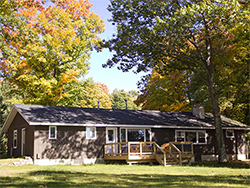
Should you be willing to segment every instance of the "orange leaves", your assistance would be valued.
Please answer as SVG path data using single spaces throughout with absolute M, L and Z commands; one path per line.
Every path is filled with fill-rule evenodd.
M 7 60 L 1 60 L 0 63 L 1 70 L 5 72 L 6 75 L 8 73 L 6 72 L 8 69 L 7 61 L 8 62 Z
M 108 94 L 109 92 L 108 86 L 102 83 L 96 83 L 96 84 L 104 93 Z
M 31 17 L 36 14 L 37 10 L 35 7 L 30 7 L 25 9 L 23 8 L 19 8 L 18 11 L 19 11 L 21 15 L 23 15 L 27 17 Z
M 88 0 L 51 0 L 52 3 L 53 1 L 53 5 L 51 5 L 46 8 L 45 8 L 44 4 L 49 1 L 43 0 L 16 0 L 16 2 L 23 6 L 19 9 L 19 10 L 21 14 L 27 16 L 27 17 L 31 17 L 35 15 L 37 11 L 44 12 L 48 12 L 52 7 L 53 6 L 57 6 L 63 9 L 67 12 L 72 15 L 72 19 L 74 20 L 78 20 L 84 17 L 88 16 L 89 12 L 89 8 L 93 5 L 91 4 L 90 4 Z
M 16 3 L 26 7 L 39 7 L 43 5 L 44 3 L 45 5 L 46 0 L 14 0 Z
M 89 13 L 89 8 L 93 5 L 91 4 L 90 4 L 88 0 L 60 0 L 62 1 L 58 1 L 58 5 L 64 9 L 71 14 L 72 14 L 74 20 L 77 20 L 81 18 L 82 17 L 86 17 Z
M 5 26 L 3 29 L 5 33 L 9 35 L 11 37 L 16 37 L 19 33 L 14 26 L 14 28 L 8 27 L 10 26 Z
M 18 10 L 20 15 L 27 17 L 29 21 L 27 22 L 26 26 L 33 28 L 34 31 L 44 35 L 44 34 L 48 33 L 52 35 L 57 32 L 58 27 L 65 29 L 72 25 L 70 22 L 79 20 L 80 22 L 74 24 L 78 25 L 83 22 L 83 17 L 87 17 L 89 14 L 89 8 L 93 5 L 86 0 L 54 0 L 50 1 L 42 0 L 19 0 L 18 3 L 22 5 Z M 44 6 L 45 2 L 50 2 L 50 6 Z M 72 28 L 76 31 L 79 26 Z M 51 1 L 53 3 L 51 6 Z

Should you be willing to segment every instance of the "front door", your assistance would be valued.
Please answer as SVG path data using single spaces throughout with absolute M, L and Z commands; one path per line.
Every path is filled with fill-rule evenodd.
M 26 131 L 25 133 L 25 128 L 22 129 L 21 140 L 21 156 L 24 156 L 25 154 L 25 135 Z
M 106 128 L 106 143 L 113 143 L 117 142 L 117 128 Z M 108 145 L 106 148 L 107 152 L 106 150 L 107 153 L 112 153 L 112 149 L 113 147 L 113 152 L 116 152 L 117 150 L 116 148 L 119 146 L 115 145 Z

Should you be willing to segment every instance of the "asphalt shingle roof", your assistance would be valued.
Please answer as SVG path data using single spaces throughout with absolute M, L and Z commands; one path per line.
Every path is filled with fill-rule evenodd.
M 200 119 L 197 117 L 193 116 L 191 112 L 164 112 L 160 111 L 140 110 L 127 110 L 105 109 L 84 108 L 70 107 L 47 106 L 37 105 L 33 105 L 15 104 L 14 106 L 21 115 L 30 123 L 51 123 L 60 125 L 61 124 L 82 124 L 115 125 L 137 125 L 171 126 L 196 128 L 201 127 L 208 128 L 214 127 L 213 124 L 214 123 L 213 116 L 210 112 L 205 114 L 205 119 Z M 222 126 L 227 127 L 234 127 L 249 128 L 248 126 L 237 121 L 222 116 Z

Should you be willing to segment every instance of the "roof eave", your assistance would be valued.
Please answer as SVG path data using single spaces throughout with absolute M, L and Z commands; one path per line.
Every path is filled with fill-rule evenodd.
M 1 132 L 7 132 L 8 128 L 9 128 L 13 120 L 17 113 L 17 110 L 13 104 L 12 108 L 5 121 L 2 128 L 1 127 Z
M 12 107 L 12 108 L 5 121 L 2 128 L 1 127 L 1 132 L 7 132 L 16 115 L 18 113 L 23 117 L 25 121 L 29 124 L 28 120 L 21 114 L 23 113 L 20 113 L 16 106 L 15 107 L 15 103 Z

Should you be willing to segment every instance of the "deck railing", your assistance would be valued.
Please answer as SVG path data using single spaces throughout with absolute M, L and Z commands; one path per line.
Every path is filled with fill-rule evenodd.
M 193 155 L 193 143 L 191 142 L 170 142 L 166 148 L 161 148 L 157 143 L 153 142 L 121 142 L 117 143 L 108 143 L 104 144 L 104 159 L 111 160 L 116 160 L 137 161 L 156 160 L 156 161 L 165 166 L 166 166 L 166 160 L 168 159 L 172 159 L 176 162 L 181 165 L 183 161 L 183 159 L 188 159 L 190 160 Z
M 161 149 L 159 145 L 154 142 L 121 142 L 119 143 L 108 143 L 104 144 L 104 157 L 112 159 L 112 157 L 113 157 L 119 160 L 119 159 L 134 160 L 145 160 L 150 157 L 154 156 L 155 159 L 161 164 L 166 166 L 166 155 L 165 151 Z
M 154 153 L 157 161 L 161 164 L 165 166 L 166 166 L 166 153 L 158 144 L 154 142 L 154 151 L 155 151 Z
M 170 142 L 169 145 L 169 155 L 177 162 L 181 165 L 183 160 L 183 156 L 185 158 L 187 156 L 193 156 L 193 143 L 191 142 Z

